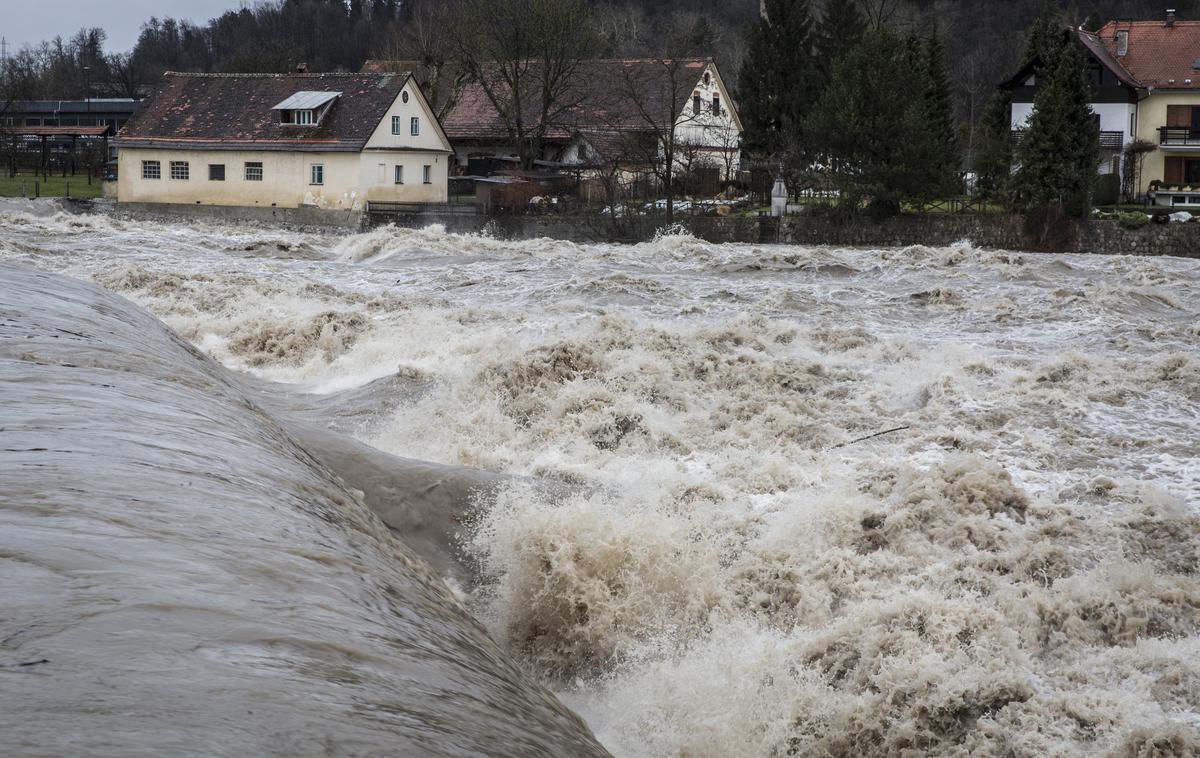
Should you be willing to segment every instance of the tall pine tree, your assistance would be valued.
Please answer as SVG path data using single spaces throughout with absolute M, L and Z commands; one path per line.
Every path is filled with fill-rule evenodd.
M 1008 92 L 998 89 L 984 109 L 979 126 L 979 141 L 974 169 L 976 174 L 975 196 L 984 200 L 1007 205 L 1011 182 L 1013 161 L 1011 115 L 1011 98 Z
M 961 174 L 962 159 L 958 136 L 958 128 L 946 65 L 944 47 L 936 30 L 925 42 L 923 61 L 926 79 L 925 106 L 928 129 L 935 148 L 932 155 L 931 179 L 937 195 L 944 197 L 958 195 L 962 193 Z
M 1058 207 L 1072 214 L 1081 214 L 1087 210 L 1097 175 L 1099 156 L 1098 132 L 1090 105 L 1091 95 L 1084 52 L 1079 44 L 1068 42 L 1043 63 L 1043 73 L 1039 75 L 1032 113 L 1018 149 L 1020 168 L 1016 177 L 1016 199 L 1027 210 L 1048 207 Z
M 739 111 L 745 127 L 745 147 L 750 153 L 761 157 L 776 156 L 798 141 L 797 134 L 816 96 L 811 53 L 812 20 L 808 0 L 765 0 L 766 16 L 760 19 L 750 32 L 748 51 L 739 71 Z
M 858 44 L 862 38 L 868 23 L 856 0 L 827 0 L 814 31 L 814 56 L 815 68 L 820 74 L 822 87 L 828 82 L 834 63 Z

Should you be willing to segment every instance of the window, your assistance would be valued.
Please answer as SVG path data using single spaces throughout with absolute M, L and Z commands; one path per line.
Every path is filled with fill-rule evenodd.
M 424 184 L 431 184 L 431 165 L 424 165 L 422 175 Z
M 1125 30 L 1120 30 L 1116 32 L 1117 54 L 1119 56 L 1125 56 L 1128 52 L 1129 31 Z
M 694 93 L 693 98 L 692 107 L 693 115 L 699 115 L 701 111 L 701 97 L 699 93 Z
M 403 165 L 394 165 L 394 184 L 399 185 L 404 184 L 403 173 Z
M 161 178 L 161 166 L 159 161 L 142 160 L 142 175 L 143 179 L 152 179 L 156 180 Z
M 225 164 L 208 164 L 208 177 L 210 181 L 225 181 Z
M 402 134 L 402 116 L 393 116 L 391 120 L 391 133 L 394 135 L 398 135 Z
M 408 90 L 403 90 L 401 97 L 403 103 L 408 103 L 410 96 Z
M 310 185 L 323 185 L 324 173 L 324 169 L 323 164 L 314 164 L 310 166 Z
M 244 165 L 244 179 L 247 181 L 262 181 L 264 175 L 262 162 L 246 162 Z
M 714 115 L 718 115 L 721 113 L 720 98 L 719 93 L 714 93 L 712 100 L 712 111 Z
M 706 86 L 710 84 L 711 80 L 711 75 L 707 70 L 703 76 L 703 82 Z
M 411 117 L 410 122 L 410 136 L 419 136 L 420 130 L 419 117 Z
M 185 180 L 189 179 L 189 163 L 185 161 L 170 161 L 170 178 L 173 180 Z
M 295 113 L 295 123 L 299 125 L 312 125 L 314 122 L 314 115 L 312 109 L 306 109 L 304 110 L 297 110 Z

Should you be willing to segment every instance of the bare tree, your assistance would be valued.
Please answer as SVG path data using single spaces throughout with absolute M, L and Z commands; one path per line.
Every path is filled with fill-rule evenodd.
M 457 103 L 470 79 L 468 71 L 456 60 L 452 32 L 462 5 L 458 0 L 421 0 L 410 4 L 407 20 L 403 25 L 395 26 L 375 51 L 377 57 L 390 63 L 412 67 L 414 76 L 438 118 L 443 120 Z
M 465 0 L 462 13 L 456 25 L 459 33 L 455 41 L 456 57 L 463 68 L 481 88 L 495 110 L 509 135 L 517 144 L 522 166 L 528 170 L 540 155 L 544 139 L 551 129 L 569 123 L 568 115 L 584 100 L 585 89 L 578 75 L 582 61 L 593 54 L 598 44 L 588 5 L 582 0 Z
M 871 28 L 882 28 L 890 24 L 897 15 L 903 4 L 903 0 L 861 0 L 860 4 Z

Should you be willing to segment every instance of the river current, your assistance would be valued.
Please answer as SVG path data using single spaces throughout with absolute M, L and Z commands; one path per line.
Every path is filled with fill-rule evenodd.
M 263 393 L 265 407 L 394 456 L 505 475 L 476 491 L 463 514 L 419 549 L 507 653 L 584 719 L 602 744 L 617 756 L 944 754 L 1003 755 L 1191 755 L 1200 748 L 1200 265 L 1194 260 L 1037 254 L 984 250 L 969 245 L 876 250 L 716 244 L 670 233 L 641 245 L 585 245 L 387 228 L 350 236 L 208 225 L 175 225 L 0 209 L 0 260 L 90 281 L 133 301 Z

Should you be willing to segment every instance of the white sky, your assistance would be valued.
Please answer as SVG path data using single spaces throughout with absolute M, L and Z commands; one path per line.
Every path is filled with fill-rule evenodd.
M 102 27 L 107 33 L 106 52 L 127 52 L 135 42 L 142 23 L 152 16 L 160 18 L 171 17 L 203 23 L 229 9 L 236 9 L 247 3 L 242 0 L 0 0 L 0 36 L 7 39 L 9 53 L 14 52 L 26 44 L 34 44 L 60 35 L 67 39 L 82 27 Z

